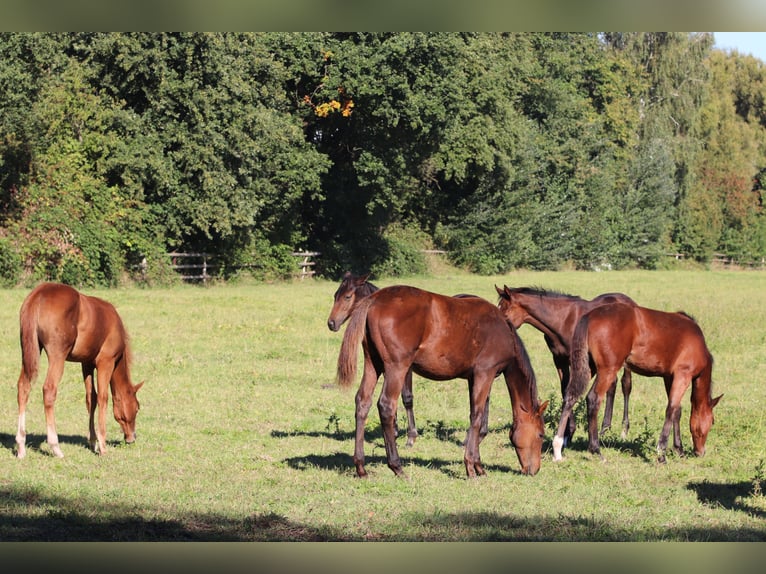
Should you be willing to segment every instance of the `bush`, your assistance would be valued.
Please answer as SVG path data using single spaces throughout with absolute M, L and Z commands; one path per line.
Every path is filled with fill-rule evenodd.
M 0 238 L 0 286 L 5 287 L 13 287 L 19 282 L 21 277 L 23 268 L 22 259 L 10 241 L 6 238 Z
M 428 264 L 423 250 L 430 247 L 430 241 L 427 235 L 418 229 L 401 227 L 397 225 L 388 228 L 383 235 L 382 249 L 378 259 L 371 266 L 372 275 L 378 277 L 384 276 L 395 277 L 410 275 L 426 274 L 428 270 Z

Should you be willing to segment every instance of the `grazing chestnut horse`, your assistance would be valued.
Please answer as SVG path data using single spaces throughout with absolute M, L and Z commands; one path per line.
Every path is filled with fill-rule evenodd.
M 565 425 L 575 402 L 582 394 L 591 377 L 591 363 L 596 373 L 596 378 L 587 396 L 589 443 L 588 451 L 600 454 L 597 430 L 597 418 L 600 402 L 622 365 L 626 364 L 632 371 L 644 376 L 663 378 L 668 399 L 664 423 L 658 443 L 658 461 L 664 462 L 669 434 L 672 425 L 674 437 L 673 448 L 679 455 L 683 454 L 680 432 L 681 401 L 686 390 L 692 385 L 690 425 L 695 455 L 704 456 L 706 439 L 714 420 L 713 411 L 722 395 L 713 399 L 711 395 L 713 358 L 706 345 L 703 333 L 693 318 L 683 312 L 671 313 L 623 303 L 613 303 L 597 307 L 582 317 L 575 330 L 571 358 L 572 377 L 567 392 L 558 429 L 553 441 L 554 460 L 560 460 Z
M 22 366 L 17 385 L 19 413 L 16 441 L 18 458 L 26 456 L 25 413 L 32 382 L 38 374 L 40 354 L 44 348 L 48 359 L 48 368 L 43 388 L 43 394 L 48 444 L 56 456 L 62 457 L 55 425 L 54 408 L 58 385 L 62 377 L 66 361 L 81 363 L 86 392 L 86 404 L 89 414 L 89 443 L 96 453 L 104 454 L 106 450 L 106 412 L 108 401 L 108 388 L 111 388 L 114 416 L 122 429 L 127 443 L 135 441 L 135 421 L 139 406 L 136 394 L 143 384 L 132 385 L 129 373 L 130 353 L 127 334 L 120 318 L 113 305 L 101 299 L 85 295 L 66 285 L 54 283 L 42 283 L 25 298 L 20 310 L 20 339 L 22 355 Z M 99 410 L 98 427 L 93 424 L 96 402 Z M 97 385 L 94 385 L 94 370 L 98 370 Z
M 547 345 L 553 356 L 553 360 L 559 376 L 562 400 L 565 396 L 570 377 L 570 354 L 575 327 L 582 316 L 597 306 L 618 301 L 631 305 L 636 305 L 632 299 L 622 293 L 608 293 L 600 295 L 591 300 L 586 300 L 579 297 L 542 289 L 529 287 L 513 288 L 506 286 L 501 290 L 496 286 L 499 297 L 499 307 L 506 317 L 517 329 L 524 323 L 529 324 L 543 333 Z M 631 371 L 625 367 L 621 381 L 624 402 L 623 406 L 622 437 L 626 438 L 629 428 L 629 398 L 632 386 Z M 611 427 L 611 423 L 616 385 L 616 378 L 614 384 L 609 387 L 601 429 L 602 433 Z M 568 443 L 575 431 L 575 417 L 570 415 L 564 435 L 564 445 Z
M 356 426 L 354 462 L 359 478 L 367 475 L 364 465 L 364 428 L 372 401 L 372 394 L 380 375 L 385 374 L 378 405 L 388 465 L 397 476 L 404 476 L 395 441 L 394 420 L 397 402 L 408 372 L 412 371 L 430 380 L 467 379 L 470 399 L 470 425 L 465 442 L 464 461 L 468 477 L 486 474 L 479 454 L 480 428 L 485 422 L 487 401 L 494 378 L 500 373 L 504 374 L 513 409 L 513 420 L 510 439 L 515 448 L 523 474 L 535 475 L 539 470 L 544 432 L 543 413 L 548 403 L 539 404 L 535 377 L 525 349 L 514 329 L 504 318 L 497 307 L 479 297 L 450 297 L 407 286 L 394 286 L 381 289 L 361 301 L 352 315 L 345 333 L 338 360 L 337 380 L 341 387 L 349 387 L 356 375 L 358 346 L 361 342 L 364 353 L 364 371 L 356 397 Z

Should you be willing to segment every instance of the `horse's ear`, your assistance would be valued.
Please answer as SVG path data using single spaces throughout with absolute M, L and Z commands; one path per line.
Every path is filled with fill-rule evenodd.
M 343 276 L 343 279 L 346 279 L 352 277 L 352 273 L 350 271 L 346 271 Z
M 549 405 L 549 401 L 547 400 L 538 408 L 537 413 L 538 416 L 542 416 L 542 415 L 548 406 Z
M 370 273 L 368 273 L 358 277 L 355 282 L 357 285 L 361 285 L 365 283 L 368 280 Z
M 495 288 L 498 294 L 498 295 L 502 297 L 504 294 L 504 290 L 499 288 L 496 284 L 495 287 Z
M 141 381 L 141 382 L 134 386 L 134 392 L 137 393 L 144 384 L 145 381 Z
M 711 408 L 714 408 L 718 403 L 723 396 L 723 394 L 719 395 L 719 396 L 712 400 Z

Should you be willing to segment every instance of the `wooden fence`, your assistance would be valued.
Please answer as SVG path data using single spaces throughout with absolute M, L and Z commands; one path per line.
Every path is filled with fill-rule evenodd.
M 315 274 L 315 268 L 316 262 L 311 259 L 317 257 L 322 253 L 314 251 L 298 251 L 292 253 L 292 256 L 300 258 L 298 265 L 300 269 L 298 275 L 302 281 L 307 277 L 313 277 Z
M 184 281 L 205 283 L 214 277 L 220 266 L 215 263 L 215 255 L 207 253 L 196 253 L 172 252 L 167 254 L 170 258 L 172 269 L 178 272 Z M 322 253 L 314 251 L 298 251 L 290 254 L 299 259 L 295 275 L 302 280 L 315 275 L 315 269 L 316 261 L 312 259 L 318 256 Z
M 758 270 L 766 270 L 766 257 L 759 260 L 749 260 L 739 259 L 733 256 L 721 253 L 714 253 L 710 261 L 711 266 L 715 267 L 751 269 Z M 686 259 L 686 255 L 682 253 L 669 253 L 665 255 L 671 257 L 677 260 L 682 260 Z

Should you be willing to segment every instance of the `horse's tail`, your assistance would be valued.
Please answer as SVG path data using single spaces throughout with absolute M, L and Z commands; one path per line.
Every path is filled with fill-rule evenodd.
M 36 378 L 39 369 L 40 355 L 40 348 L 38 334 L 38 329 L 39 307 L 36 303 L 36 299 L 32 297 L 28 297 L 22 305 L 20 312 L 20 342 L 22 354 L 22 371 L 27 380 L 32 380 Z
M 369 308 L 373 301 L 373 297 L 364 297 L 359 303 L 352 314 L 345 332 L 338 359 L 336 379 L 338 385 L 344 388 L 348 388 L 356 377 L 358 355 L 358 348 L 366 332 L 367 316 Z
M 573 338 L 570 357 L 570 368 L 571 374 L 569 383 L 566 392 L 566 397 L 570 397 L 573 401 L 578 399 L 583 393 L 591 378 L 591 374 L 588 343 L 589 317 L 586 313 L 580 320 L 576 326 Z

